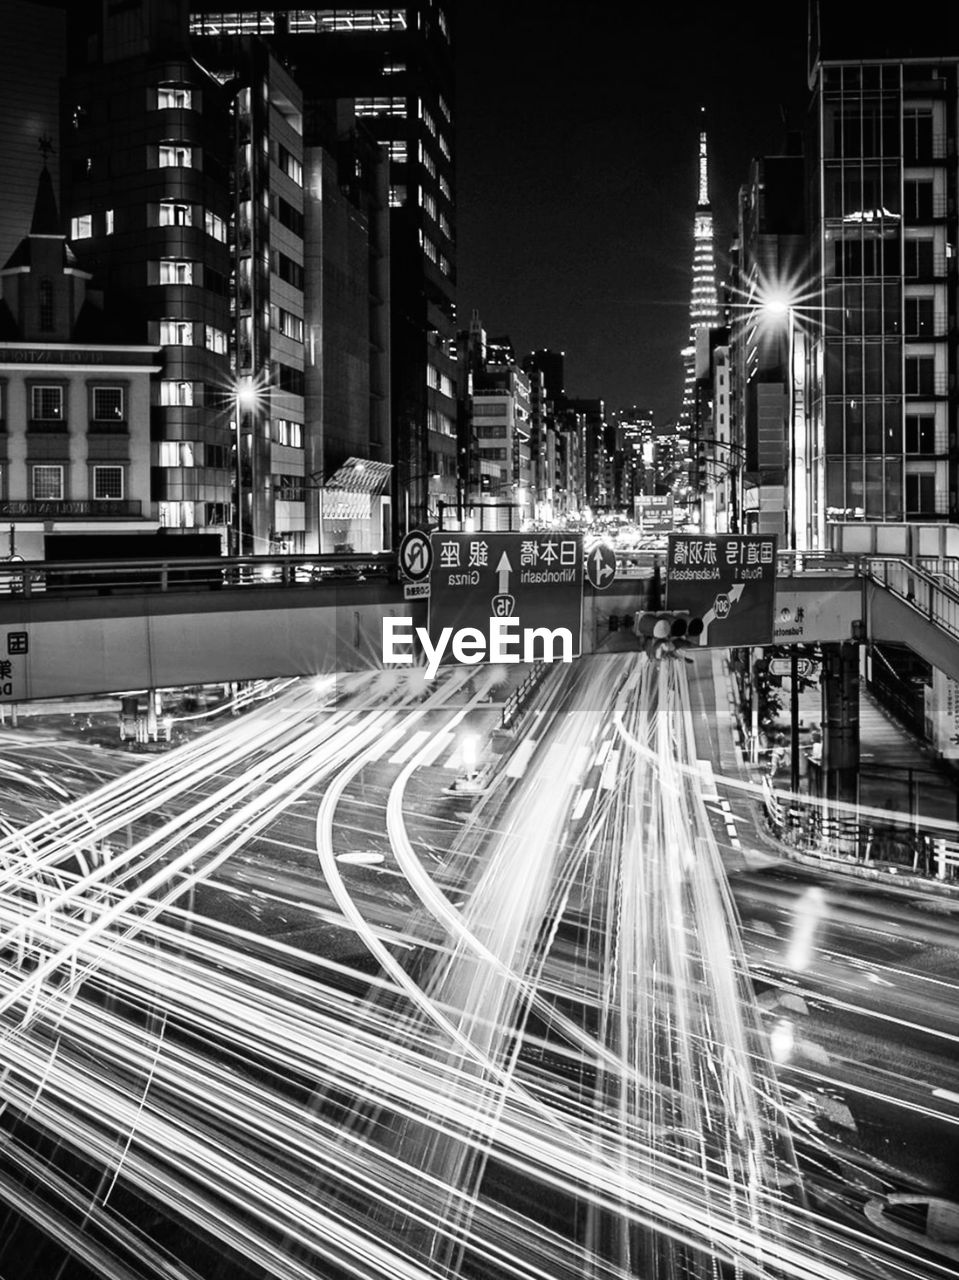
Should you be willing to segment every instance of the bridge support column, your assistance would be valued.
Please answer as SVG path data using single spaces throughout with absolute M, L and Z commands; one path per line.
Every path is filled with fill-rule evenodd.
M 823 754 L 824 799 L 856 805 L 858 800 L 858 784 L 860 759 L 859 708 L 859 645 L 848 643 L 822 644 L 823 662 L 822 683 L 824 731 Z

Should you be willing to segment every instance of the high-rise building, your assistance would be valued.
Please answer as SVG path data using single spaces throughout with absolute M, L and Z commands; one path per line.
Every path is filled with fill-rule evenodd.
M 732 254 L 729 369 L 730 390 L 728 448 L 723 451 L 723 461 L 737 477 L 741 532 L 787 534 L 789 440 L 789 316 L 770 314 L 769 302 L 780 302 L 799 291 L 805 278 L 808 249 L 806 237 L 806 170 L 799 139 L 792 138 L 790 154 L 755 158 L 739 193 L 737 237 Z
M 389 156 L 391 458 L 396 472 L 397 527 L 428 524 L 430 508 L 440 502 L 455 503 L 457 495 L 457 437 L 455 371 L 455 233 L 453 82 L 451 15 L 446 4 L 421 0 L 397 7 L 353 6 L 343 9 L 306 9 L 285 5 L 264 6 L 240 0 L 227 12 L 209 0 L 192 0 L 192 32 L 217 43 L 252 34 L 264 38 L 292 75 L 303 95 L 305 143 L 312 146 L 315 117 L 329 101 L 347 99 Z
M 172 533 L 215 533 L 227 548 L 237 463 L 233 452 L 229 227 L 233 213 L 230 185 L 233 131 L 225 89 L 189 54 L 185 5 L 157 0 L 129 5 L 76 4 L 69 8 L 68 68 L 61 95 L 61 184 L 64 214 L 79 262 L 102 288 L 131 341 L 160 345 L 163 369 L 152 403 L 152 498 L 161 526 Z
M 679 422 L 679 434 L 688 436 L 694 425 L 694 409 L 696 350 L 697 334 L 702 330 L 717 325 L 720 319 L 716 282 L 713 215 L 709 197 L 708 179 L 707 138 L 704 121 L 699 136 L 698 197 L 693 227 L 694 244 L 691 294 L 689 339 L 682 352 L 684 367 L 683 401 Z
M 850 522 L 959 521 L 957 422 L 959 395 L 955 322 L 959 228 L 956 158 L 959 111 L 959 37 L 942 22 L 941 8 L 922 4 L 886 14 L 876 23 L 860 4 L 813 3 L 808 81 L 812 90 L 812 236 L 818 268 L 818 293 L 808 317 L 797 307 L 797 321 L 810 336 L 809 369 L 823 374 L 809 379 L 804 457 L 798 459 L 797 479 L 809 472 L 809 484 L 797 493 L 797 528 L 812 546 L 828 545 L 834 526 Z

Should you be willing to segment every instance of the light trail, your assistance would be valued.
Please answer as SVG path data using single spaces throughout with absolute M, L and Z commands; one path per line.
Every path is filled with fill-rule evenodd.
M 0 1127 L 0 1196 L 103 1276 L 195 1279 L 197 1271 L 166 1252 L 116 1206 L 133 1195 L 161 1210 L 202 1248 L 280 1280 L 478 1277 L 555 1280 L 740 1276 L 782 1280 L 937 1275 L 937 1267 L 814 1214 L 801 1203 L 786 1123 L 739 940 L 736 916 L 696 782 L 683 665 L 612 661 L 557 679 L 553 711 L 536 726 L 538 743 L 501 808 L 485 804 L 431 873 L 406 828 L 405 789 L 465 715 L 458 677 L 441 679 L 424 702 L 406 681 L 379 681 L 324 709 L 321 692 L 299 685 L 250 715 L 148 764 L 0 840 Z M 283 841 L 281 821 L 311 795 L 317 801 L 316 848 L 329 884 L 316 910 L 351 933 L 381 964 L 376 975 L 186 909 L 187 894 L 222 883 L 222 872 L 251 840 Z M 366 768 L 393 775 L 385 812 L 395 867 L 423 908 L 370 921 L 372 869 L 338 860 L 337 809 Z M 390 765 L 383 742 L 413 739 L 420 725 L 430 732 L 407 760 Z M 11 1169 L 45 1181 L 44 1195 L 24 1196 Z M 91 856 L 104 837 L 118 846 L 101 862 Z M 616 786 L 599 784 L 616 752 Z

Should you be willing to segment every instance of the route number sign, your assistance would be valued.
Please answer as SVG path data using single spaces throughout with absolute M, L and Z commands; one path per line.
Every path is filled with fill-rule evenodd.
M 710 647 L 727 647 L 771 644 L 773 640 L 777 540 L 775 535 L 698 535 L 674 534 L 668 537 L 666 573 L 666 608 L 671 612 L 684 611 L 704 622 L 698 644 Z

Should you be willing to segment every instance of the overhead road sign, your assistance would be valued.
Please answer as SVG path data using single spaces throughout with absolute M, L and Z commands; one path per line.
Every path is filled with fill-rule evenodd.
M 585 573 L 587 581 L 597 590 L 607 589 L 612 583 L 616 575 L 616 558 L 615 551 L 610 547 L 604 544 L 598 544 L 585 552 Z
M 581 654 L 582 603 L 584 574 L 582 536 L 577 534 L 519 533 L 433 533 L 428 632 L 434 646 L 445 628 L 452 628 L 453 634 L 470 627 L 487 634 L 491 618 L 516 620 L 515 635 L 522 650 L 521 638 L 535 628 L 552 632 L 564 627 L 571 635 L 573 657 Z M 533 636 L 537 656 L 547 656 L 549 645 L 542 637 Z
M 673 534 L 668 537 L 666 573 L 666 608 L 702 620 L 702 630 L 696 641 L 700 646 L 725 647 L 770 644 L 773 639 L 777 535 L 693 535 Z
M 413 530 L 405 535 L 400 544 L 398 552 L 399 567 L 403 575 L 412 582 L 423 582 L 429 577 L 433 556 L 429 534 L 418 530 Z

